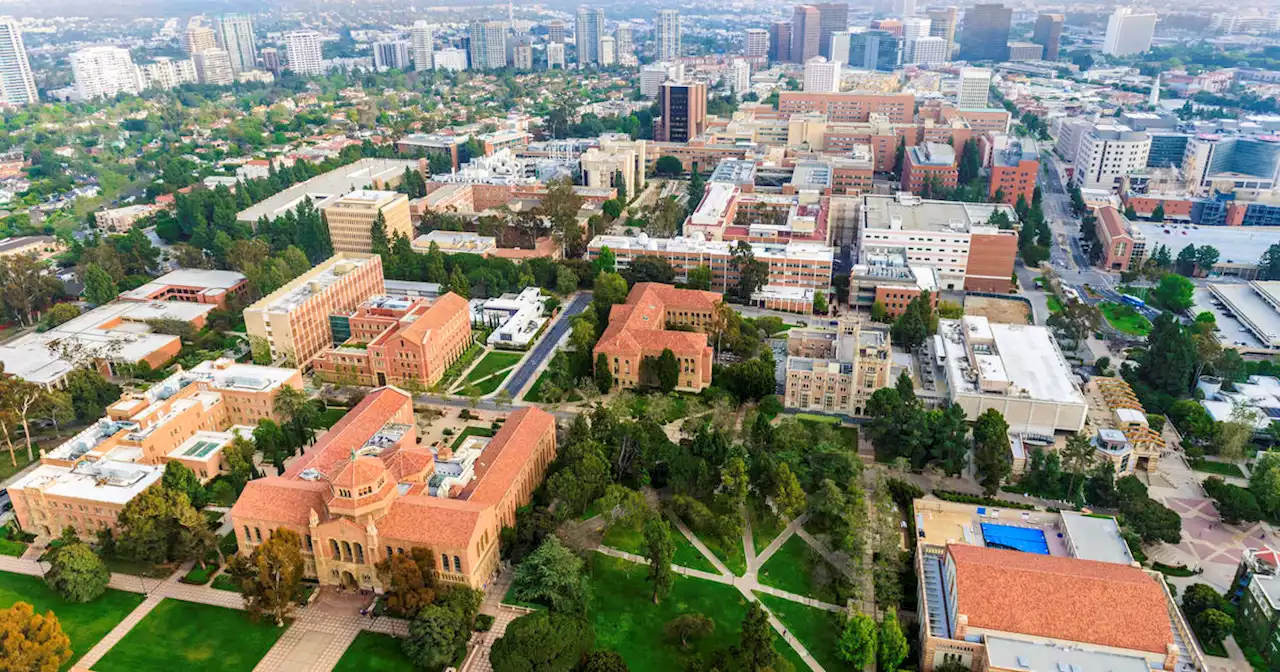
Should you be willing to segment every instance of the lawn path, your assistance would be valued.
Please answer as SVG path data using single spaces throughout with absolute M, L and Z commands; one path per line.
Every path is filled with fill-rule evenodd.
M 777 537 L 756 557 L 754 563 L 749 563 L 750 572 L 754 574 L 771 558 L 792 535 L 803 529 L 803 525 L 809 518 L 809 514 L 805 513 L 791 521 Z
M 725 577 L 734 577 L 735 575 L 724 564 L 683 522 L 678 516 L 670 516 L 671 520 L 676 527 L 697 550 Z
M 152 594 L 137 607 L 122 621 L 118 624 L 91 649 L 77 661 L 76 667 L 82 669 L 90 669 L 102 659 L 109 651 L 115 645 L 126 635 L 144 618 L 162 602 L 164 597 L 158 594 Z

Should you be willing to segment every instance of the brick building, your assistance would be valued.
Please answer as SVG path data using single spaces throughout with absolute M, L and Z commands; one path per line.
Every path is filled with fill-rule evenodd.
M 998 193 L 1003 195 L 1001 202 L 1015 206 L 1020 195 L 1028 206 L 1032 203 L 1039 170 L 1039 155 L 1033 143 L 1025 143 L 1021 140 L 1013 139 L 1005 142 L 1003 148 L 998 145 L 994 148 L 990 167 L 989 198 L 994 200 Z
M 922 195 L 926 192 L 936 192 L 939 188 L 953 189 L 957 186 L 958 178 L 957 155 L 950 145 L 929 142 L 918 146 L 906 147 L 902 180 L 902 189 L 917 195 Z
M 626 303 L 614 305 L 611 310 L 608 326 L 594 348 L 593 362 L 603 353 L 611 366 L 615 387 L 637 387 L 655 385 L 656 381 L 646 377 L 641 365 L 646 358 L 658 358 L 668 348 L 674 353 L 679 363 L 680 374 L 676 387 L 681 390 L 698 392 L 711 384 L 713 350 L 706 334 L 701 332 L 711 321 L 717 304 L 722 301 L 722 294 L 693 290 L 677 289 L 671 286 L 653 283 L 637 283 L 630 291 Z M 697 331 L 677 331 L 666 328 L 671 326 L 690 328 Z
M 1110 270 L 1126 271 L 1142 262 L 1147 252 L 1145 236 L 1117 209 L 1111 206 L 1096 208 L 1098 243 L 1104 252 L 1100 267 Z
M 784 118 L 794 114 L 823 113 L 832 122 L 867 122 L 873 113 L 883 114 L 890 122 L 907 123 L 913 121 L 915 113 L 915 98 L 911 93 L 881 94 L 853 92 L 849 93 L 809 93 L 783 90 L 780 94 L 778 111 Z

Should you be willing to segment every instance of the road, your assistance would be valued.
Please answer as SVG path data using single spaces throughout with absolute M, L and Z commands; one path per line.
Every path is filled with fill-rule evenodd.
M 560 342 L 570 329 L 572 317 L 582 313 L 591 303 L 593 296 L 589 291 L 578 294 L 568 305 L 563 307 L 559 316 L 530 353 L 507 379 L 501 389 L 507 392 L 512 399 L 517 398 L 535 372 L 541 367 L 542 363 L 550 358 Z

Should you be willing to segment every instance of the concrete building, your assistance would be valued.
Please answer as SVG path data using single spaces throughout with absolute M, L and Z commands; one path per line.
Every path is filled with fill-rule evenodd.
M 40 465 L 7 487 L 22 529 L 39 535 L 54 536 L 69 527 L 85 541 L 93 541 L 100 529 L 115 529 L 120 512 L 135 496 L 160 481 L 166 464 L 176 461 L 191 469 L 202 484 L 229 470 L 223 451 L 238 431 L 247 436 L 260 419 L 282 420 L 273 414 L 273 398 L 282 387 L 303 388 L 298 370 L 235 363 L 227 359 L 202 362 L 188 371 L 180 371 L 142 392 L 128 392 L 107 408 L 105 416 L 64 443 L 40 455 Z
M 750 28 L 745 31 L 744 54 L 747 58 L 767 58 L 769 53 L 769 34 L 767 30 L 756 28 Z
M 468 69 L 468 51 L 458 48 L 446 48 L 433 52 L 432 59 L 433 67 L 436 69 L 454 72 L 460 72 Z M 561 55 L 563 58 L 563 49 Z
M 69 57 L 74 81 L 75 96 L 78 100 L 87 101 L 113 97 L 121 93 L 136 94 L 140 91 L 137 71 L 128 50 L 112 46 L 95 46 L 84 48 L 71 53 Z
M 731 61 L 725 75 L 725 79 L 732 94 L 739 96 L 744 95 L 751 91 L 751 67 L 750 62 L 744 58 L 742 59 L 735 59 Z
M 259 52 L 262 62 L 263 68 L 267 71 L 279 76 L 284 68 L 283 61 L 279 50 L 273 47 L 268 47 L 263 49 Z
M 122 292 L 118 298 L 122 301 L 147 302 L 162 301 L 177 301 L 212 305 L 224 310 L 245 292 L 248 283 L 245 276 L 235 271 L 196 269 L 179 269 L 163 275 L 133 289 Z
M 659 88 L 658 105 L 662 116 L 656 124 L 655 140 L 662 142 L 687 142 L 701 134 L 706 129 L 706 85 L 702 83 L 688 83 L 666 82 Z
M 605 35 L 601 38 L 599 44 L 599 57 L 598 64 L 602 67 L 611 67 L 616 64 L 617 60 L 616 55 L 616 41 L 614 37 Z
M 1043 60 L 1044 46 L 1033 42 L 1020 42 L 1010 42 L 1008 46 L 1009 54 L 1007 60 L 1012 62 L 1034 60 L 1036 61 Z
M 989 198 L 994 200 L 999 193 L 1003 195 L 1001 202 L 1015 206 L 1021 196 L 1027 206 L 1032 203 L 1039 172 L 1039 153 L 1033 141 L 1001 136 L 995 144 L 990 167 Z
M 320 353 L 312 362 L 316 376 L 323 380 L 345 385 L 382 386 L 390 384 L 413 390 L 428 390 L 437 383 L 451 364 L 473 344 L 467 300 L 449 292 L 434 300 L 381 296 L 370 298 L 352 311 L 336 311 L 329 316 L 329 325 L 334 334 L 335 346 Z
M 565 44 L 567 33 L 567 26 L 562 20 L 552 20 L 547 23 L 547 30 L 548 42 L 552 44 Z
M 473 299 L 470 303 L 471 323 L 479 327 L 491 330 L 486 342 L 491 347 L 503 349 L 525 350 L 531 346 L 549 320 L 546 315 L 545 303 L 547 299 L 538 287 L 527 287 L 518 293 L 506 293 L 490 299 Z
M 31 256 L 39 261 L 45 261 L 66 250 L 66 245 L 54 236 L 44 235 L 31 235 L 27 236 L 7 237 L 0 240 L 0 257 L 9 257 L 21 255 Z
M 410 65 L 411 43 L 406 41 L 375 42 L 372 47 L 375 69 L 379 71 L 394 69 L 408 72 Z
M 579 159 L 585 185 L 592 188 L 611 187 L 618 188 L 617 180 L 619 173 L 629 198 L 640 194 L 646 185 L 645 168 L 647 164 L 647 141 L 616 137 L 603 137 L 598 147 L 589 148 Z
M 873 114 L 883 114 L 888 121 L 895 123 L 910 123 L 915 117 L 915 97 L 911 94 L 874 94 L 853 92 L 847 93 L 817 93 L 786 91 L 779 96 L 779 116 L 786 118 L 798 114 L 824 114 L 829 122 L 838 123 L 868 122 Z
M 419 71 L 434 69 L 434 32 L 432 24 L 424 20 L 417 20 L 410 29 L 410 49 L 414 70 Z
M 867 70 L 894 71 L 900 68 L 904 61 L 904 42 L 902 37 L 883 30 L 871 30 L 853 34 L 850 38 L 850 63 L 855 67 Z
M 965 109 L 983 109 L 988 107 L 989 96 L 993 74 L 991 70 L 984 68 L 973 68 L 967 67 L 961 69 L 957 89 L 957 107 Z
M 352 311 L 371 297 L 382 295 L 384 291 L 381 259 L 378 255 L 339 253 L 243 310 L 246 330 L 255 348 L 267 347 L 273 361 L 285 360 L 305 369 L 316 356 L 333 345 L 333 337 L 329 324 L 329 316 L 335 312 Z
M 769 58 L 770 62 L 786 62 L 791 61 L 792 24 L 788 22 L 773 22 L 769 27 L 770 37 Z
M 546 51 L 548 69 L 558 68 L 562 70 L 566 68 L 565 51 L 564 43 L 548 43 Z
M 195 65 L 192 59 L 172 59 L 165 57 L 159 57 L 154 62 L 137 66 L 140 79 L 140 86 L 143 90 L 152 89 L 167 90 L 175 88 L 183 84 L 198 82 L 198 77 Z
M 362 190 L 389 190 L 398 185 L 406 169 L 425 170 L 425 164 L 418 160 L 382 159 L 369 158 L 351 163 L 292 186 L 238 213 L 237 220 L 253 226 L 262 217 L 273 220 L 298 207 L 304 199 L 310 199 L 315 207 L 322 208 L 328 203 L 350 192 Z M 396 147 L 402 155 L 412 156 L 432 151 L 448 152 L 457 146 L 448 144 L 427 144 L 433 136 L 408 135 L 401 138 Z M 457 144 L 467 141 L 467 137 L 463 135 Z M 457 137 L 447 136 L 457 142 Z
M 820 56 L 809 60 L 805 63 L 803 81 L 803 90 L 807 93 L 839 93 L 841 80 L 841 63 L 829 60 Z
M 853 34 L 849 31 L 838 31 L 832 34 L 831 39 L 830 51 L 831 53 L 830 60 L 843 65 L 851 64 L 851 56 L 852 38 Z
M 633 27 L 629 22 L 618 25 L 615 31 L 615 47 L 617 60 L 618 64 L 627 67 L 634 67 L 638 65 L 633 32 Z
M 217 39 L 214 29 L 204 26 L 195 25 L 187 27 L 183 39 L 183 48 L 189 56 L 204 50 L 217 47 Z
M 1120 210 L 1111 206 L 1096 208 L 1098 243 L 1104 251 L 1100 266 L 1108 270 L 1125 271 L 1139 267 L 1148 252 L 1145 237 L 1142 232 L 1129 221 Z
M 819 29 L 818 34 L 818 55 L 831 59 L 831 51 L 832 37 L 835 33 L 848 31 L 848 20 L 849 4 L 841 2 L 817 3 Z
M 930 36 L 917 39 L 912 50 L 911 64 L 924 65 L 934 65 L 946 62 L 949 60 L 946 50 L 946 43 L 943 38 Z
M 605 35 L 605 15 L 603 9 L 580 6 L 576 12 L 575 41 L 578 64 L 580 68 L 590 65 L 598 64 L 600 57 L 600 41 Z
M 894 384 L 891 375 L 892 352 L 888 327 L 865 324 L 853 317 L 830 321 L 829 325 L 806 329 L 795 329 L 788 331 L 784 406 L 792 409 L 858 417 L 863 416 L 868 400 L 875 390 Z
M 1098 123 L 1082 135 L 1075 161 L 1075 169 L 1072 175 L 1073 184 L 1083 189 L 1117 190 L 1123 178 L 1131 174 L 1145 169 L 1151 145 L 1150 135 L 1143 131 L 1135 131 L 1124 125 L 1105 123 Z
M 1001 61 L 1006 60 L 1012 14 L 1012 9 L 1001 4 L 977 4 L 965 11 L 960 31 L 960 58 L 971 61 Z
M 117 233 L 126 233 L 140 220 L 154 214 L 157 210 L 156 206 L 139 204 L 104 210 L 94 213 L 95 222 L 98 228 L 108 232 Z
M 594 363 L 602 353 L 611 367 L 614 386 L 620 388 L 650 387 L 656 385 L 656 378 L 643 363 L 650 358 L 657 359 L 667 350 L 673 351 L 679 366 L 679 376 L 676 389 L 697 393 L 711 384 L 713 350 L 703 329 L 709 326 L 717 304 L 723 300 L 719 293 L 681 289 L 654 283 L 638 283 L 631 290 L 625 303 L 612 306 L 607 328 L 595 346 L 592 359 Z M 667 329 L 672 326 L 695 331 Z
M 1057 61 L 1059 57 L 1060 42 L 1065 16 L 1061 14 L 1038 14 L 1033 31 L 1032 42 L 1043 47 L 1043 59 L 1047 61 Z
M 1261 351 L 1280 351 L 1280 281 L 1255 281 L 1245 284 L 1212 283 L 1207 286 L 1211 296 L 1222 304 L 1231 314 L 1261 345 Z
M 679 11 L 674 9 L 662 9 L 657 12 L 654 25 L 655 61 L 668 61 L 677 59 L 682 55 L 681 44 L 681 28 Z
M 258 57 L 252 17 L 246 14 L 225 14 L 215 19 L 215 28 L 218 45 L 228 52 L 233 73 L 238 74 L 256 69 Z
M 922 199 L 900 192 L 896 196 L 862 195 L 858 244 L 858 263 L 869 264 L 875 256 L 904 254 L 910 266 L 926 266 L 937 270 L 939 289 L 981 291 L 1004 293 L 1010 290 L 1017 245 L 1016 233 L 986 224 L 998 209 L 1016 223 L 1017 216 L 1013 209 L 1003 204 L 973 204 Z
M 226 50 L 218 48 L 204 50 L 192 55 L 192 59 L 198 80 L 201 84 L 218 85 L 229 85 L 233 83 L 235 77 L 230 56 Z
M 512 65 L 516 70 L 530 71 L 534 69 L 533 47 L 528 44 L 516 44 L 513 49 L 513 58 Z
M 939 9 L 930 9 L 927 14 L 930 19 L 930 36 L 941 38 L 945 41 L 945 60 L 949 61 L 954 48 L 955 34 L 957 23 L 957 8 L 952 6 Z
M 38 102 L 38 96 L 32 72 L 26 51 L 20 24 L 11 17 L 0 17 L 0 103 L 21 106 Z
M 1187 187 L 1193 191 L 1204 192 L 1216 184 L 1228 182 L 1236 189 L 1259 190 L 1273 189 L 1280 184 L 1280 135 L 1248 135 L 1229 133 L 1200 133 L 1187 138 L 1181 168 Z
M 390 386 L 372 392 L 283 474 L 251 481 L 230 512 L 240 549 L 249 550 L 266 541 L 275 529 L 292 529 L 303 542 L 304 574 L 324 585 L 381 592 L 385 589 L 374 566 L 395 554 L 411 554 L 424 549 L 434 581 L 484 590 L 499 570 L 500 529 L 514 525 L 516 509 L 528 503 L 556 453 L 555 417 L 537 408 L 524 408 L 511 413 L 493 438 L 470 436 L 455 450 L 442 443 L 430 447 L 419 443 L 411 394 Z
M 957 186 L 958 176 L 957 154 L 950 145 L 939 143 L 927 142 L 923 144 L 906 148 L 903 168 L 902 189 L 917 195 L 935 195 L 939 189 L 953 189 Z
M 1117 7 L 1109 19 L 1102 49 L 1104 54 L 1119 57 L 1146 52 L 1150 49 L 1157 17 L 1154 13 L 1134 13 L 1130 7 Z
M 928 18 L 908 16 L 902 19 L 904 53 L 903 58 L 905 63 L 914 63 L 916 41 L 930 36 L 931 22 Z
M 398 234 L 410 239 L 413 235 L 413 226 L 410 219 L 408 199 L 406 195 L 393 191 L 357 190 L 330 201 L 320 208 L 326 218 L 334 252 L 369 253 L 373 251 L 371 234 L 373 226 L 380 214 L 384 220 L 385 236 L 389 242 Z
M 315 31 L 305 30 L 286 32 L 283 37 L 285 43 L 288 69 L 300 75 L 316 75 L 323 74 L 324 68 L 319 34 Z
M 792 61 L 803 63 L 821 54 L 821 16 L 818 8 L 813 5 L 797 5 L 794 10 L 791 26 L 791 34 L 790 57 Z
M 471 69 L 497 69 L 505 67 L 507 63 L 505 37 L 506 28 L 504 23 L 497 21 L 472 21 L 468 27 L 470 65 Z

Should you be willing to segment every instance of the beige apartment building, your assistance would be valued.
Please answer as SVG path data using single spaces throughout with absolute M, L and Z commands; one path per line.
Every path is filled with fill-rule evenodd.
M 701 240 L 694 237 L 653 238 L 643 234 L 638 236 L 598 235 L 588 245 L 587 258 L 595 261 L 606 247 L 614 253 L 617 269 L 625 269 L 640 256 L 655 256 L 666 260 L 675 272 L 677 280 L 686 281 L 690 272 L 705 266 L 712 272 L 711 291 L 727 292 L 738 283 L 738 274 L 731 259 L 734 242 Z M 767 286 L 796 287 L 817 290 L 830 290 L 836 248 L 817 243 L 792 242 L 788 243 L 751 243 L 755 258 L 768 264 Z
M 389 241 L 398 233 L 411 240 L 414 236 L 407 195 L 392 191 L 362 190 L 349 193 L 322 206 L 322 211 L 326 219 L 334 252 L 372 253 L 372 227 L 380 212 L 384 217 L 386 236 Z
M 792 330 L 788 335 L 788 355 L 786 367 L 785 406 L 789 408 L 855 416 L 862 416 L 868 399 L 876 390 L 891 384 L 891 341 L 888 328 L 863 323 L 854 319 L 842 318 L 823 328 Z
M 233 440 L 237 431 L 247 436 L 260 419 L 274 418 L 274 396 L 285 386 L 301 389 L 303 380 L 296 369 L 239 364 L 227 359 L 203 362 L 188 371 L 180 371 L 144 391 L 127 393 L 106 409 L 106 416 L 62 444 L 41 455 L 41 464 L 8 488 L 21 527 L 37 535 L 54 536 L 69 526 L 84 538 L 91 538 L 103 527 L 114 528 L 120 511 L 131 499 L 161 479 L 166 464 L 179 461 L 205 483 L 228 469 L 222 450 Z
M 329 318 L 332 313 L 353 311 L 371 297 L 385 294 L 385 289 L 381 258 L 377 255 L 340 252 L 329 259 L 248 307 L 244 312 L 247 332 L 256 354 L 263 348 L 268 349 L 272 361 L 286 361 L 300 368 L 308 367 L 315 356 L 334 345 Z
M 645 168 L 647 163 L 646 140 L 632 140 L 627 136 L 616 137 L 611 135 L 601 137 L 599 147 L 589 148 L 580 158 L 585 185 L 593 188 L 612 187 L 616 189 L 619 185 L 615 184 L 616 176 L 620 173 L 629 198 L 634 198 L 643 190 L 646 184 Z

